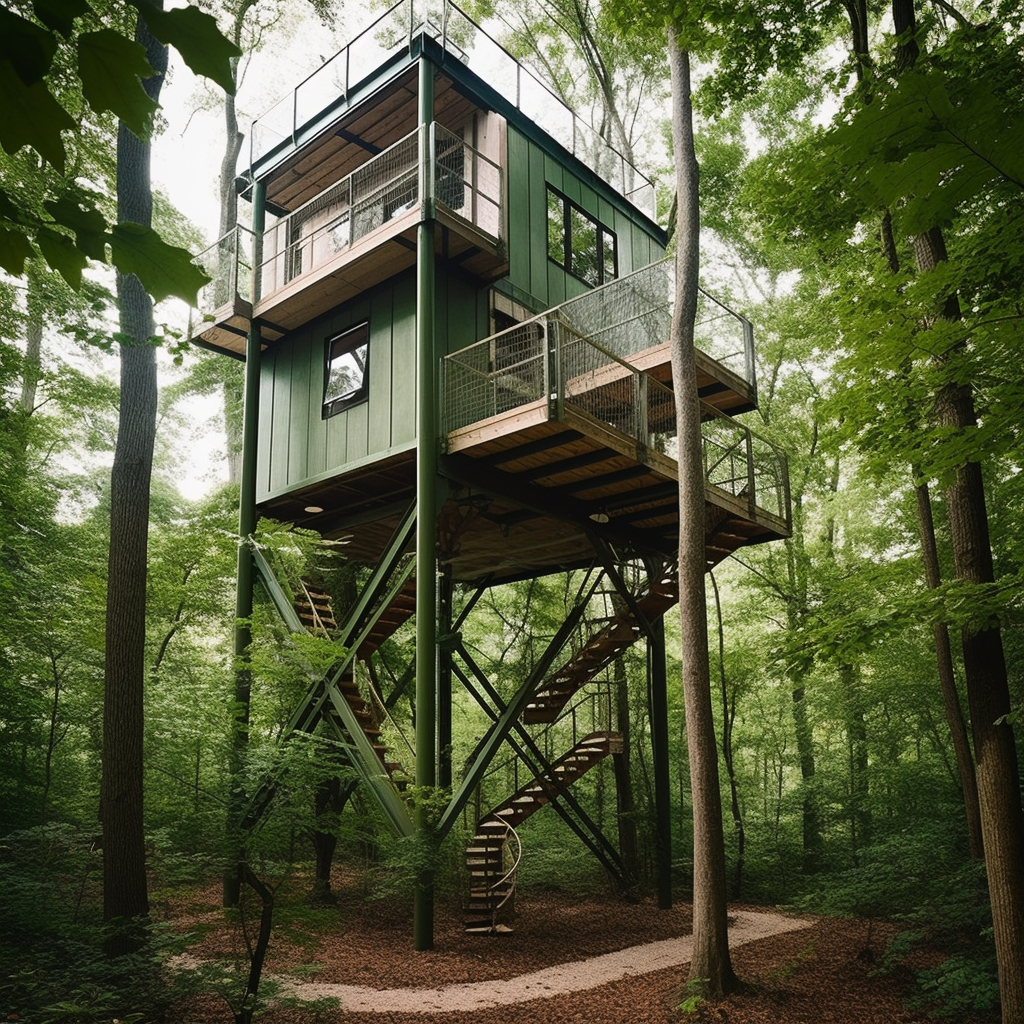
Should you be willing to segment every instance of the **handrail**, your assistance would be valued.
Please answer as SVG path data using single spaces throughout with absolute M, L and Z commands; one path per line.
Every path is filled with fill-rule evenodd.
M 637 298 L 656 299 L 648 290 L 628 291 L 625 304 L 612 289 L 629 285 L 628 277 L 585 294 L 443 358 L 443 437 L 462 427 L 546 399 L 551 419 L 561 419 L 567 403 L 631 437 L 642 447 L 666 451 L 676 434 L 673 390 L 629 361 L 630 356 L 646 349 L 630 341 L 634 351 L 624 354 L 594 340 L 591 334 L 610 304 L 627 305 Z M 706 483 L 745 503 L 753 516 L 755 508 L 788 525 L 789 509 L 783 458 L 773 445 L 727 414 L 702 401 L 702 426 Z M 741 471 L 728 475 L 715 472 L 733 456 L 742 457 Z M 663 346 L 668 338 L 651 330 L 646 348 L 654 348 L 654 338 Z M 748 321 L 729 311 L 749 341 Z M 587 311 L 594 318 L 580 316 L 584 301 L 592 303 Z M 660 305 L 647 306 L 647 313 L 659 313 Z M 720 319 L 725 314 L 717 314 L 705 323 Z M 656 314 L 655 324 L 664 320 Z
M 464 63 L 486 79 L 487 83 L 576 157 L 588 164 L 614 189 L 653 219 L 656 214 L 654 184 L 595 129 L 571 110 L 551 88 L 524 65 L 453 0 L 398 0 L 367 28 L 252 123 L 250 135 L 250 175 L 267 158 L 299 145 L 343 105 L 370 75 L 403 52 L 413 52 L 413 40 L 418 34 L 435 40 L 460 63 Z
M 522 845 L 521 840 L 516 830 L 506 822 L 506 833 L 504 837 L 502 846 L 503 864 L 506 847 L 511 850 L 513 843 L 509 840 L 514 840 L 515 848 L 511 857 L 512 865 L 500 879 L 486 888 L 488 892 L 494 892 L 507 883 L 508 891 L 502 899 L 492 908 L 491 923 L 492 931 L 497 927 L 497 920 L 498 912 L 513 898 L 516 888 L 517 874 L 522 855 Z
M 566 718 L 572 714 L 572 748 L 578 743 L 575 713 L 588 704 L 595 705 L 604 704 L 608 712 L 606 728 L 602 730 L 596 727 L 590 731 L 611 731 L 613 726 L 611 719 L 611 687 L 606 680 L 592 680 L 581 686 L 574 701 L 561 710 L 557 719 L 546 724 L 544 728 L 533 734 L 534 743 L 540 747 L 557 728 L 564 729 Z M 493 761 L 481 780 L 481 784 L 486 780 L 511 767 L 513 771 L 513 790 L 519 790 L 519 765 L 525 761 L 518 754 L 514 753 L 502 761 Z
M 428 176 L 430 197 L 450 213 L 498 243 L 502 233 L 503 172 L 499 165 L 436 121 L 410 132 L 268 227 L 261 236 L 263 257 L 258 268 L 261 299 L 267 300 L 295 279 L 331 261 L 388 222 L 423 208 L 419 171 L 422 151 L 435 171 Z M 417 141 L 426 130 L 425 147 Z

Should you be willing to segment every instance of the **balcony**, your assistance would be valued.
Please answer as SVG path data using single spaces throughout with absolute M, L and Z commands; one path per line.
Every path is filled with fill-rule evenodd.
M 399 0 L 255 122 L 250 135 L 250 173 L 256 178 L 323 133 L 325 128 L 364 97 L 369 82 L 378 87 L 381 68 L 402 66 L 402 60 L 415 50 L 414 40 L 421 36 L 437 42 L 447 54 L 479 75 L 491 88 L 593 170 L 613 188 L 653 220 L 656 208 L 654 184 L 605 141 L 600 132 L 578 116 L 542 81 L 495 40 L 495 25 L 490 32 L 450 0 Z
M 444 362 L 443 441 L 453 475 L 536 509 L 553 509 L 562 514 L 599 523 L 642 546 L 670 549 L 678 535 L 676 422 L 667 344 L 672 304 L 670 263 L 658 264 L 574 300 L 447 357 Z M 704 293 L 697 330 L 699 386 L 702 396 L 702 450 L 706 487 L 708 560 L 711 565 L 740 546 L 789 535 L 788 474 L 783 456 L 730 415 L 754 404 L 751 325 Z
M 408 134 L 271 225 L 253 244 L 236 231 L 196 259 L 215 279 L 201 298 L 201 318 L 193 335 L 220 347 L 244 352 L 244 332 L 248 314 L 261 319 L 264 337 L 277 337 L 415 263 L 416 227 L 424 217 L 424 195 L 433 200 L 434 217 L 447 231 L 437 234 L 436 244 L 441 255 L 485 280 L 501 275 L 507 268 L 504 246 L 503 174 L 500 165 L 465 142 L 461 136 L 435 122 Z M 256 274 L 251 272 L 255 252 Z
M 246 338 L 252 313 L 254 233 L 241 225 L 232 230 L 193 260 L 212 280 L 199 292 L 197 306 L 190 317 L 189 337 L 237 354 L 244 354 Z

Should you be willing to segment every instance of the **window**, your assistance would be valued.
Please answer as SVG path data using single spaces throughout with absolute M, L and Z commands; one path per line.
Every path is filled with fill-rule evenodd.
M 327 341 L 327 348 L 324 396 L 322 410 L 323 417 L 329 417 L 352 405 L 367 399 L 368 373 L 368 352 L 369 326 L 365 322 Z
M 573 202 L 549 185 L 547 189 L 548 251 L 549 258 L 575 276 L 593 287 L 617 277 L 617 254 L 615 233 L 593 219 Z

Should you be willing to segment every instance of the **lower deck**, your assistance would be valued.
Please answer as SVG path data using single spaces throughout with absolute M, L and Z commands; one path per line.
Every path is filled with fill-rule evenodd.
M 593 535 L 598 535 L 621 551 L 660 553 L 673 558 L 678 546 L 679 524 L 677 462 L 668 451 L 638 446 L 635 438 L 568 401 L 555 419 L 547 402 L 539 401 L 449 433 L 439 464 L 444 496 L 438 522 L 438 558 L 457 582 L 524 578 L 590 564 L 594 557 Z M 784 463 L 772 460 L 755 464 L 749 431 L 709 410 L 704 445 L 705 485 L 705 549 L 710 567 L 741 547 L 788 536 Z M 415 449 L 409 449 L 382 461 L 263 502 L 261 512 L 347 541 L 345 553 L 357 562 L 375 564 L 415 495 Z M 721 435 L 723 421 L 730 429 L 726 445 Z

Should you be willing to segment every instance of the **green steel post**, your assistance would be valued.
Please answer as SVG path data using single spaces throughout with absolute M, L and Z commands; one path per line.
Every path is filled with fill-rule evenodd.
M 248 742 L 251 675 L 248 659 L 248 652 L 252 637 L 249 623 L 252 615 L 254 574 L 251 550 L 245 539 L 254 533 L 256 525 L 255 499 L 259 384 L 261 349 L 261 334 L 258 322 L 250 321 L 246 347 L 239 513 L 239 539 L 236 575 L 236 600 L 233 654 L 235 666 L 235 713 L 232 774 L 228 827 L 232 834 L 239 823 L 245 798 L 240 788 L 240 761 Z M 265 224 L 265 186 L 258 181 L 253 188 L 253 230 L 257 241 L 261 237 Z M 225 871 L 223 897 L 224 906 L 236 906 L 239 896 L 239 875 L 234 865 Z M 228 837 L 231 846 L 238 842 L 233 834 Z
M 648 638 L 648 666 L 655 801 L 656 834 L 657 886 L 659 909 L 667 910 L 672 908 L 671 851 L 672 832 L 671 821 L 670 764 L 668 750 L 668 714 L 667 691 L 666 648 L 663 616 L 651 622 L 652 628 Z
M 420 789 L 436 786 L 437 741 L 436 736 L 437 665 L 436 625 L 437 621 L 436 529 L 437 417 L 436 413 L 437 363 L 434 344 L 435 284 L 433 224 L 429 217 L 432 205 L 428 192 L 429 126 L 433 118 L 434 90 L 434 68 L 422 54 L 419 63 L 420 171 L 422 215 L 417 234 L 417 407 L 418 411 L 417 456 L 416 593 L 416 747 L 415 782 Z M 415 882 L 414 935 L 416 951 L 433 949 L 433 873 L 425 868 Z M 416 840 L 426 846 L 433 844 L 426 809 L 421 801 L 417 806 L 415 818 Z

